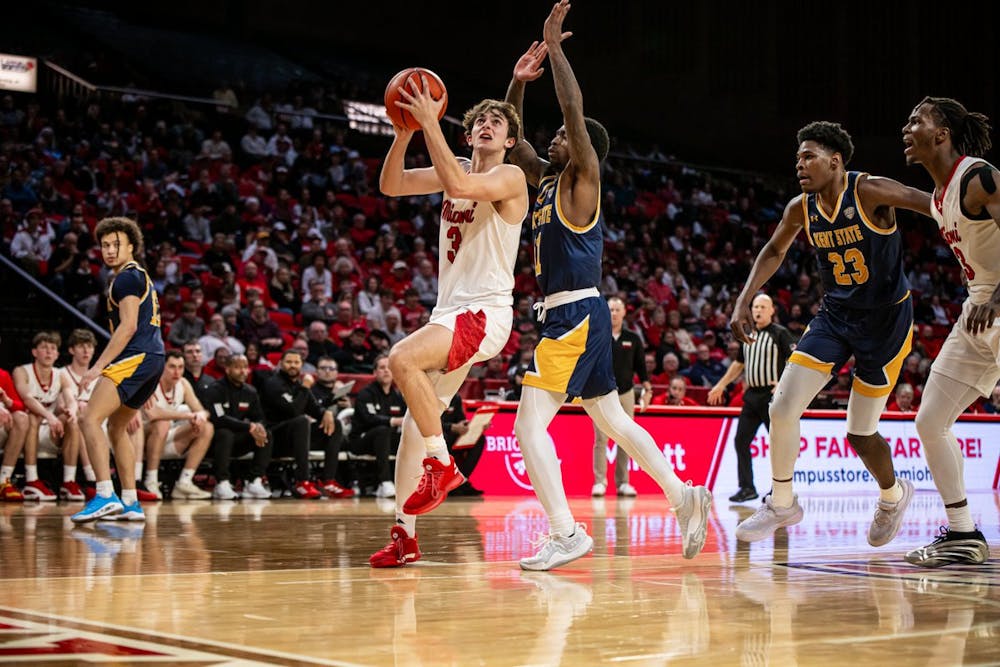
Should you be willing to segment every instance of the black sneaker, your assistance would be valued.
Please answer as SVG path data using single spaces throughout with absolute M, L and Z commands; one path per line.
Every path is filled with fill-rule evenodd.
M 740 488 L 738 492 L 728 498 L 732 502 L 737 502 L 737 503 L 750 501 L 759 498 L 758 494 L 754 488 L 748 488 Z
M 939 529 L 939 535 L 931 544 L 908 552 L 905 556 L 905 560 L 914 565 L 930 568 L 939 567 L 950 564 L 983 564 L 989 557 L 989 549 L 983 534 L 977 530 L 966 532 L 953 531 L 943 526 Z

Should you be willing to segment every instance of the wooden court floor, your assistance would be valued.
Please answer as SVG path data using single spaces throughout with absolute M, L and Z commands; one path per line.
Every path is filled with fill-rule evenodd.
M 804 497 L 805 521 L 767 541 L 747 546 L 734 541 L 734 527 L 753 505 L 716 504 L 706 551 L 692 561 L 682 559 L 676 525 L 660 498 L 573 500 L 573 510 L 595 536 L 595 554 L 552 573 L 521 573 L 515 560 L 531 551 L 531 539 L 546 526 L 539 504 L 526 498 L 452 499 L 417 525 L 425 560 L 398 570 L 371 570 L 367 556 L 387 541 L 393 505 L 369 499 L 341 501 L 176 502 L 149 507 L 146 526 L 108 523 L 75 527 L 68 520 L 76 505 L 0 505 L 0 662 L 55 665 L 94 664 L 244 665 L 259 664 L 436 666 L 441 665 L 761 665 L 935 666 L 1000 664 L 1000 494 L 971 495 L 975 518 L 991 543 L 993 558 L 982 568 L 923 570 L 904 563 L 901 553 L 930 540 L 943 516 L 936 494 L 918 493 L 899 537 L 888 548 L 872 549 L 864 540 L 875 494 Z

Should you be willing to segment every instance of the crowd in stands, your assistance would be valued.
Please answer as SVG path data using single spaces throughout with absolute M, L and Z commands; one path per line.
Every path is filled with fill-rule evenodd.
M 383 198 L 375 186 L 385 139 L 359 135 L 314 112 L 325 105 L 312 88 L 274 97 L 266 93 L 243 107 L 201 109 L 137 96 L 44 102 L 33 96 L 8 94 L 0 98 L 0 240 L 4 253 L 61 297 L 98 322 L 103 322 L 103 292 L 108 279 L 91 232 L 99 219 L 116 214 L 135 218 L 145 233 L 145 262 L 159 296 L 166 346 L 181 350 L 190 374 L 195 347 L 204 361 L 203 373 L 217 381 L 231 380 L 232 359 L 245 359 L 247 380 L 252 386 L 278 378 L 292 349 L 304 376 L 322 379 L 332 365 L 341 372 L 379 378 L 377 360 L 402 338 L 426 322 L 435 303 L 440 195 Z M 708 390 L 723 374 L 739 350 L 727 329 L 734 301 L 756 255 L 772 231 L 790 194 L 759 176 L 695 170 L 653 150 L 614 154 L 603 166 L 603 212 L 607 223 L 602 294 L 619 296 L 628 305 L 625 325 L 644 339 L 656 405 L 705 404 Z M 908 274 L 916 300 L 913 353 L 906 359 L 900 379 L 912 396 L 892 402 L 905 410 L 918 405 L 928 368 L 956 316 L 963 295 L 957 267 L 931 220 L 901 219 Z M 528 229 L 516 265 L 514 330 L 501 356 L 476 369 L 463 391 L 465 397 L 497 396 L 516 400 L 538 333 L 532 306 L 539 294 L 533 275 Z M 800 236 L 768 288 L 776 303 L 778 320 L 799 337 L 819 307 L 822 293 L 808 241 Z M 851 378 L 849 364 L 817 399 L 814 407 L 844 406 Z M 199 370 L 189 381 L 203 403 L 210 388 Z M 426 154 L 410 153 L 408 166 L 428 165 Z M 298 459 L 297 482 L 305 482 L 301 452 L 288 453 Z M 230 89 L 219 89 L 217 99 L 239 103 Z M 739 385 L 727 393 L 732 405 L 739 404 Z M 996 399 L 973 407 L 989 411 Z M 541 147 L 549 138 L 538 134 L 533 140 Z M 273 407 L 267 422 L 280 423 Z M 238 449 L 254 439 L 230 442 Z

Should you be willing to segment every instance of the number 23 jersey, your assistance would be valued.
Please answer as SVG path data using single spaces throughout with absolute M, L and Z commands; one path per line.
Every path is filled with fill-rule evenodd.
M 857 190 L 858 185 L 868 174 L 853 171 L 845 174 L 845 184 L 831 215 L 826 214 L 815 193 L 804 194 L 802 200 L 807 238 L 816 249 L 824 291 L 824 303 L 858 309 L 875 309 L 899 303 L 909 293 L 909 284 L 903 271 L 901 235 L 895 223 L 890 229 L 881 229 L 869 219 L 860 202 Z

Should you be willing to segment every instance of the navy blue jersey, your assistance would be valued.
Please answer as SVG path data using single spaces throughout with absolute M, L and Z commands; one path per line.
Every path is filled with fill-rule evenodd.
M 532 232 L 535 260 L 535 275 L 543 295 L 550 295 L 559 292 L 597 287 L 601 280 L 603 244 L 603 217 L 599 205 L 587 227 L 574 228 L 561 213 L 559 201 L 559 176 L 547 176 L 540 181 L 532 218 Z
M 126 297 L 134 296 L 140 299 L 137 321 L 137 327 L 135 333 L 119 356 L 121 358 L 143 353 L 161 355 L 165 354 L 160 325 L 160 314 L 156 292 L 145 270 L 134 261 L 126 264 L 114 277 L 108 293 L 107 305 L 112 333 L 120 323 L 119 303 Z
M 895 225 L 890 229 L 881 229 L 871 222 L 858 201 L 857 186 L 864 173 L 851 171 L 846 174 L 846 185 L 837 202 L 832 216 L 828 216 L 819 204 L 815 193 L 804 196 L 802 202 L 805 218 L 805 229 L 810 242 L 816 248 L 826 302 L 858 309 L 873 309 L 895 304 L 905 298 L 910 287 L 903 271 L 901 235 Z

